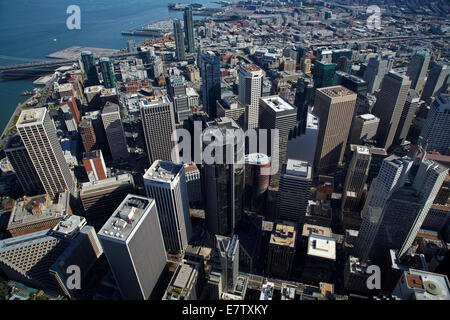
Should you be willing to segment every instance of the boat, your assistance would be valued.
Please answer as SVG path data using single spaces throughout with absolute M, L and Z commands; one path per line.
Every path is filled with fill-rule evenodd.
M 21 91 L 21 96 L 29 96 L 35 94 L 31 91 L 23 91 L 22 93 Z

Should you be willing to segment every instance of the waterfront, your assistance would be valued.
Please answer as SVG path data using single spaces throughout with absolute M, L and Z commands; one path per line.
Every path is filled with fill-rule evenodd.
M 141 37 L 133 37 L 120 35 L 122 30 L 168 18 L 182 18 L 182 11 L 169 11 L 167 6 L 168 0 L 94 0 L 80 0 L 76 3 L 81 9 L 81 30 L 68 30 L 66 26 L 67 15 L 65 10 L 74 2 L 69 0 L 46 0 L 38 1 L 26 0 L 8 1 L 0 0 L 0 61 L 0 65 L 8 65 L 20 63 L 24 63 L 20 58 L 44 59 L 46 55 L 73 46 L 87 46 L 117 49 L 126 48 L 126 40 L 133 39 L 137 42 L 145 39 Z M 17 104 L 26 100 L 20 93 L 33 88 L 32 80 L 23 80 L 7 81 L 0 79 L 0 132 L 2 132 Z M 214 5 L 211 0 L 196 0 L 195 2 L 213 7 L 218 5 Z M 6 58 L 15 57 L 19 59 Z

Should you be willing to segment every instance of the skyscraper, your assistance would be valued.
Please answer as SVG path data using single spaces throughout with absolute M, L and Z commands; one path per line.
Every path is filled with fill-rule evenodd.
M 318 143 L 316 151 L 314 170 L 320 173 L 325 173 L 328 171 L 336 169 L 342 162 L 356 103 L 357 94 L 341 86 L 332 87 L 317 89 L 316 92 L 313 113 L 319 117 L 319 130 Z
M 239 73 L 239 102 L 246 107 L 246 121 L 247 129 L 253 129 L 259 127 L 259 98 L 261 97 L 261 93 L 262 79 L 264 74 L 262 69 L 257 66 L 253 64 L 246 64 L 240 66 Z
M 193 19 L 192 8 L 189 6 L 185 8 L 184 15 L 184 27 L 185 37 L 187 45 L 187 52 L 190 53 L 195 53 L 194 36 L 194 23 Z
M 280 184 L 278 194 L 276 216 L 279 219 L 291 221 L 297 224 L 299 229 L 304 222 L 307 208 L 310 198 L 312 182 L 312 167 L 307 164 L 309 163 L 289 159 L 286 165 L 283 165 L 282 172 L 280 178 Z
M 47 194 L 53 198 L 59 193 L 66 190 L 73 195 L 75 191 L 75 185 L 74 180 L 64 156 L 56 133 L 56 129 L 52 119 L 47 109 L 45 107 L 41 108 L 23 110 L 20 115 L 16 126 L 35 169 Z
M 79 133 L 86 153 L 96 149 L 98 147 L 97 142 L 97 140 L 94 127 L 93 122 L 91 119 L 84 117 L 80 122 L 78 128 Z
M 81 58 L 83 66 L 84 71 L 86 75 L 88 81 L 88 85 L 92 86 L 93 85 L 98 85 L 99 81 L 95 62 L 94 56 L 92 52 L 90 51 L 83 51 L 81 54 Z
M 278 278 L 289 279 L 292 269 L 295 252 L 296 234 L 295 227 L 291 225 L 277 224 L 270 237 L 267 257 L 266 268 L 265 272 Z
M 113 274 L 123 299 L 128 300 L 146 300 L 154 297 L 153 292 L 167 264 L 167 259 L 155 200 L 135 195 L 128 195 L 101 229 L 98 235 Z
M 446 153 L 450 145 L 450 94 L 439 94 L 431 106 L 429 112 L 428 110 L 427 118 L 421 132 L 421 136 L 423 137 L 423 141 L 427 143 L 427 150 L 436 150 L 442 154 Z
M 411 83 L 408 77 L 402 75 L 391 70 L 383 79 L 381 86 L 381 90 L 377 96 L 377 100 L 373 108 L 372 113 L 380 119 L 379 127 L 377 131 L 376 140 L 378 146 L 387 150 L 391 147 L 401 117 L 408 93 L 409 88 Z
M 216 146 L 215 150 L 222 149 L 222 159 L 217 159 L 212 163 L 208 163 L 204 160 L 201 170 L 201 175 L 205 208 L 205 217 L 208 230 L 212 235 L 222 235 L 227 236 L 232 234 L 243 213 L 244 173 L 244 140 L 240 141 L 237 137 L 226 130 L 238 130 L 240 129 L 236 122 L 230 118 L 221 118 L 208 123 L 208 127 L 203 131 L 204 149 L 214 142 Z M 221 145 L 217 145 L 217 141 L 211 141 L 216 138 L 223 138 Z
M 428 51 L 418 50 L 412 57 L 407 69 L 406 76 L 410 77 L 411 83 L 411 88 L 417 92 L 419 92 L 423 89 L 425 78 L 426 77 L 430 60 L 430 55 Z
M 173 140 L 175 132 L 175 119 L 172 104 L 167 96 L 161 96 L 160 98 L 151 101 L 143 100 L 140 105 L 140 110 L 147 150 L 150 163 L 152 163 L 157 160 L 162 160 L 178 162 L 178 150 L 175 144 L 177 140 Z
M 211 51 L 208 51 L 200 54 L 200 65 L 202 82 L 202 86 L 203 108 L 213 120 L 217 115 L 216 104 L 217 100 L 221 100 L 221 83 L 220 60 L 220 55 Z
M 148 197 L 155 199 L 162 232 L 166 250 L 177 252 L 181 252 L 185 250 L 192 233 L 191 223 L 189 209 L 189 202 L 184 167 L 183 165 L 167 161 L 156 160 L 144 175 L 144 184 Z
M 33 194 L 41 194 L 43 191 L 43 187 L 40 180 L 36 170 L 26 149 L 22 141 L 20 136 L 16 135 L 9 138 L 4 150 L 8 159 L 12 166 L 20 184 L 23 190 L 26 195 Z
M 270 130 L 274 129 L 278 130 L 278 139 L 274 136 L 272 131 L 268 131 L 268 138 L 267 155 L 271 157 L 271 163 L 275 164 L 275 168 L 279 168 L 277 172 L 271 172 L 271 184 L 275 183 L 279 180 L 281 165 L 287 162 L 287 145 L 290 133 L 296 124 L 297 112 L 296 108 L 279 96 L 270 96 L 266 97 L 260 98 L 260 128 Z M 260 150 L 260 152 L 264 152 L 266 150 Z
M 314 84 L 316 88 L 320 88 L 333 86 L 334 84 L 334 78 L 336 66 L 336 64 L 323 62 L 316 60 L 314 64 L 313 74 Z
M 413 120 L 418 108 L 420 99 L 416 91 L 410 89 L 407 96 L 399 122 L 394 138 L 394 142 L 396 145 L 400 145 L 404 143 L 406 139 Z
M 418 170 L 413 178 L 412 185 L 407 176 L 402 182 L 402 184 L 389 198 L 383 210 L 382 216 L 379 222 L 379 226 L 372 246 L 370 250 L 371 257 L 376 261 L 380 261 L 385 258 L 390 249 L 399 250 L 398 255 L 400 257 L 407 253 L 424 221 L 433 202 L 448 172 L 448 169 L 430 160 L 425 160 L 423 156 L 420 160 Z
M 182 26 L 181 21 L 177 19 L 175 19 L 173 23 L 174 29 L 174 33 L 176 49 L 176 56 L 177 60 L 185 60 L 185 43 Z
M 342 198 L 342 208 L 343 221 L 345 218 L 345 211 L 358 212 L 360 211 L 360 204 L 364 188 L 368 174 L 371 160 L 370 149 L 367 147 L 356 145 L 351 145 L 351 151 L 353 151 L 353 155 L 347 171 Z
M 296 127 L 292 129 L 290 134 L 289 139 L 287 146 L 287 158 L 290 159 L 299 160 L 307 162 L 310 166 L 314 166 L 314 159 L 317 145 L 319 129 L 319 119 L 310 112 L 307 112 L 306 125 L 303 133 L 301 133 L 300 123 L 298 123 Z
M 373 140 L 376 135 L 379 125 L 380 119 L 372 114 L 361 114 L 354 118 L 349 139 L 350 143 L 362 145 L 366 141 Z
M 167 86 L 169 90 L 169 96 L 174 105 L 175 115 L 175 120 L 177 123 L 181 123 L 188 118 L 191 113 L 191 108 L 189 107 L 189 103 L 186 89 L 186 85 L 185 80 L 183 76 L 171 76 L 167 78 Z
M 239 273 L 239 240 L 237 234 L 231 237 L 227 237 L 216 235 L 216 245 L 220 258 L 221 269 L 222 283 L 222 292 L 234 292 L 235 284 Z
M 103 84 L 105 88 L 115 88 L 116 86 L 116 81 L 114 71 L 114 67 L 112 63 L 109 58 L 100 58 L 99 63 L 103 79 Z
M 443 62 L 438 62 L 434 61 L 430 63 L 430 70 L 422 94 L 421 99 L 429 102 L 431 97 L 432 97 L 439 91 L 443 88 L 445 89 L 449 80 L 450 71 L 450 67 L 447 63 Z
M 363 219 L 354 250 L 355 255 L 361 258 L 368 258 L 382 219 L 383 211 L 390 196 L 403 185 L 406 178 L 407 178 L 413 163 L 412 159 L 407 157 L 401 158 L 393 155 L 384 159 L 378 175 L 372 182 L 366 202 L 362 213 Z
M 372 94 L 373 93 L 378 90 L 382 81 L 384 76 L 391 70 L 393 62 L 393 58 L 389 56 L 384 56 L 382 57 L 378 55 L 369 59 L 368 64 L 364 73 L 363 78 L 368 84 L 368 92 Z
M 107 103 L 103 109 L 101 116 L 106 135 L 113 160 L 124 159 L 128 159 L 128 152 L 127 145 L 122 122 L 121 118 L 120 109 L 118 105 L 111 103 Z
M 309 106 L 313 104 L 315 91 L 313 80 L 309 78 L 298 78 L 297 84 L 294 104 L 297 109 L 297 121 L 299 121 L 300 133 L 305 134 L 306 127 L 307 123 L 308 110 Z

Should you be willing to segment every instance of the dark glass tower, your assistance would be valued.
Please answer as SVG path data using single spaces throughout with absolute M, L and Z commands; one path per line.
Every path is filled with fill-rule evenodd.
M 309 78 L 299 78 L 297 84 L 295 99 L 294 104 L 297 108 L 297 120 L 299 123 L 299 127 L 302 134 L 304 134 L 306 126 L 307 118 L 308 108 L 314 101 L 314 94 L 315 92 L 313 80 Z
M 208 52 L 201 53 L 200 59 L 200 63 L 202 83 L 203 108 L 213 120 L 217 115 L 216 101 L 221 99 L 221 83 L 220 60 L 220 55 L 217 54 L 211 51 L 206 51 Z
M 85 71 L 89 86 L 90 85 L 95 85 L 99 84 L 99 81 L 97 72 L 95 64 L 95 60 L 92 52 L 90 51 L 83 51 L 81 54 L 81 58 L 84 70 Z
M 181 21 L 177 19 L 178 20 L 174 20 L 174 32 L 176 48 L 176 56 L 177 60 L 184 60 L 185 58 L 185 48 L 184 37 L 182 28 Z
M 194 41 L 194 25 L 193 18 L 192 9 L 189 5 L 185 10 L 184 13 L 184 29 L 187 48 L 187 52 L 189 53 L 193 53 L 195 52 Z
M 100 62 L 100 68 L 103 78 L 105 88 L 115 88 L 116 86 L 116 81 L 114 73 L 114 68 L 112 63 L 109 58 L 101 58 L 99 62 Z

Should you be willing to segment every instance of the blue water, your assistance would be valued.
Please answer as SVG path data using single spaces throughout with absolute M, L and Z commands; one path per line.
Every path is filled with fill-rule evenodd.
M 0 65 L 21 64 L 25 61 L 5 57 L 44 59 L 48 54 L 73 46 L 86 46 L 117 49 L 126 48 L 126 40 L 133 39 L 137 42 L 142 41 L 142 37 L 121 36 L 121 31 L 140 25 L 168 18 L 182 18 L 182 12 L 176 11 L 168 11 L 167 2 L 184 2 L 177 0 L 0 0 Z M 18 103 L 23 101 L 27 98 L 19 95 L 21 91 L 33 89 L 32 81 L 26 80 L 5 81 L 0 79 L 0 133 L 3 129 Z M 68 5 L 78 5 L 81 10 L 81 30 L 67 30 L 66 21 L 69 16 L 66 12 Z M 186 0 L 185 3 L 200 3 L 209 7 L 216 7 L 211 0 Z

